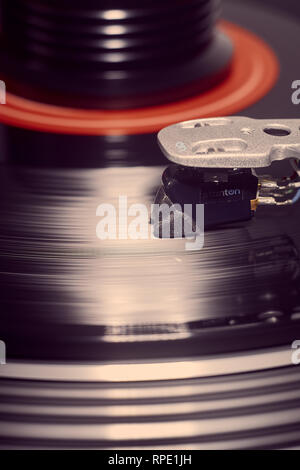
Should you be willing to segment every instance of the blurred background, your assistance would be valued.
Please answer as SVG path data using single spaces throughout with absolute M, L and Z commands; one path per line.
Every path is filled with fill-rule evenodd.
M 299 203 L 289 207 L 260 207 L 252 221 L 233 223 L 205 232 L 205 248 L 196 252 L 186 252 L 184 239 L 120 240 L 99 241 L 96 236 L 96 208 L 102 203 L 117 205 L 120 194 L 128 196 L 128 203 L 142 203 L 150 208 L 161 182 L 161 176 L 168 163 L 158 147 L 156 135 L 162 127 L 182 120 L 234 114 L 260 118 L 299 118 L 299 109 L 291 100 L 293 81 L 299 79 L 298 49 L 300 5 L 295 1 L 205 0 L 139 1 L 1 0 L 0 79 L 6 82 L 7 103 L 0 106 L 0 196 L 0 272 L 1 308 L 0 339 L 6 343 L 7 365 L 0 365 L 0 447 L 6 449 L 77 448 L 120 449 L 129 448 L 224 449 L 298 448 L 300 440 L 299 366 L 292 365 L 292 343 L 300 338 L 299 252 L 300 246 Z M 289 170 L 286 162 L 260 171 L 285 176 Z

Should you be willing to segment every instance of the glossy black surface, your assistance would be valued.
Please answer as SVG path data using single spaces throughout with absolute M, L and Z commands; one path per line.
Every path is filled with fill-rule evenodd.
M 48 134 L 0 127 L 0 337 L 7 345 L 7 366 L 1 366 L 0 407 L 0 449 L 118 449 L 122 448 L 219 449 L 257 449 L 296 448 L 300 441 L 299 406 L 299 368 L 291 364 L 291 342 L 300 337 L 300 247 L 299 202 L 291 207 L 259 207 L 254 219 L 206 231 L 204 248 L 199 251 L 186 251 L 185 240 L 98 240 L 96 236 L 96 207 L 103 202 L 117 205 L 119 195 L 128 195 L 128 203 L 143 203 L 150 208 L 168 163 L 158 149 L 155 136 L 89 137 Z M 278 84 L 264 99 L 241 113 L 259 117 L 298 117 L 299 109 L 291 103 L 291 82 L 298 77 L 298 65 L 294 58 L 298 52 L 299 24 L 288 13 L 290 2 L 245 2 L 232 0 L 225 3 L 226 17 L 254 31 L 266 39 L 277 52 L 282 68 Z M 281 176 L 288 173 L 288 165 L 280 163 L 272 167 L 272 173 Z M 285 362 L 275 347 L 284 345 Z M 275 4 L 283 9 L 279 12 L 272 8 Z
M 185 240 L 99 240 L 96 236 L 96 207 L 103 202 L 118 206 L 119 195 L 128 195 L 128 204 L 143 203 L 150 207 L 161 178 L 162 167 L 149 168 L 145 167 L 80 170 L 44 170 L 8 166 L 1 169 L 1 241 L 1 314 L 0 336 L 8 343 L 9 357 L 78 360 L 86 360 L 172 356 L 179 348 L 183 355 L 239 350 L 292 342 L 300 323 L 294 315 L 300 307 L 299 288 L 299 203 L 292 207 L 274 208 L 260 208 L 252 221 L 230 225 L 226 228 L 205 232 L 205 247 L 198 252 L 185 251 Z
M 127 195 L 130 201 L 150 205 L 154 200 L 166 162 L 157 146 L 155 136 L 104 137 L 55 135 L 5 127 L 2 142 L 2 160 L 6 160 L 1 169 L 1 312 L 0 337 L 7 341 L 9 357 L 18 358 L 87 360 L 147 357 L 171 357 L 180 350 L 185 355 L 216 353 L 290 343 L 294 339 L 298 328 L 299 292 L 298 272 L 299 262 L 299 204 L 286 208 L 259 208 L 255 220 L 205 232 L 205 248 L 199 252 L 186 252 L 183 240 L 116 241 L 100 242 L 96 237 L 96 207 L 103 202 L 117 204 L 119 195 Z M 267 97 L 243 113 L 259 117 L 282 115 L 296 117 L 298 110 L 290 101 L 290 85 L 296 74 L 296 63 L 291 58 L 297 46 L 291 39 L 297 36 L 299 25 L 288 18 L 272 14 L 271 10 L 252 10 L 248 4 L 233 1 L 225 4 L 226 16 L 264 36 L 276 50 L 283 65 L 280 81 Z M 290 54 L 283 53 L 288 43 Z M 284 165 L 279 174 L 284 174 Z

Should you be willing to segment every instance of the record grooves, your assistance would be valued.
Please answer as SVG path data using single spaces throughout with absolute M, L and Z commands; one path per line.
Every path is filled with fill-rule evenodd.
M 8 122 L 5 117 L 1 125 L 0 222 L 0 286 L 1 310 L 0 337 L 7 345 L 7 364 L 0 367 L 0 449 L 256 449 L 295 448 L 300 445 L 300 368 L 292 364 L 292 343 L 300 338 L 300 246 L 299 203 L 289 207 L 261 207 L 253 219 L 207 230 L 204 248 L 196 253 L 185 250 L 185 239 L 117 240 L 99 241 L 96 236 L 96 207 L 102 203 L 117 205 L 119 195 L 128 195 L 128 203 L 142 203 L 149 208 L 155 198 L 167 162 L 157 145 L 155 125 L 141 132 L 133 129 L 109 135 L 93 135 L 22 128 L 20 122 Z M 224 1 L 224 19 L 263 40 L 272 65 L 263 94 L 237 108 L 239 113 L 255 117 L 298 117 L 299 109 L 290 102 L 291 84 L 298 74 L 294 58 L 298 52 L 294 38 L 299 36 L 300 26 L 290 15 L 254 2 Z M 22 31 L 31 37 L 30 47 L 36 46 L 35 40 L 46 41 L 53 54 L 59 53 L 59 47 L 50 34 L 30 28 Z M 187 107 L 194 94 L 183 103 L 182 97 L 160 106 L 173 106 L 176 114 L 181 106 L 193 117 L 194 110 Z M 31 2 L 18 0 L 20 11 L 6 13 L 18 15 L 19 22 Z M 188 0 L 187 16 L 197 4 L 202 15 L 205 1 Z M 43 2 L 33 1 L 30 13 L 40 18 L 49 11 L 37 12 Z M 271 170 L 274 175 L 285 174 L 287 163 L 279 162 Z M 214 93 L 226 85 L 229 75 L 206 93 Z M 13 99 L 4 110 L 7 115 L 19 108 Z M 76 42 L 76 35 L 69 35 L 70 46 Z M 128 27 L 134 27 L 136 19 L 129 18 Z M 53 3 L 59 9 L 65 1 Z M 149 28 L 154 17 L 149 12 Z M 80 26 L 75 20 L 70 29 Z M 91 24 L 88 18 L 81 28 Z

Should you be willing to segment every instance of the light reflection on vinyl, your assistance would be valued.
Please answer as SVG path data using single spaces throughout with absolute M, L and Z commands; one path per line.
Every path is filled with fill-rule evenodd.
M 84 149 L 90 138 L 81 140 L 78 150 L 68 136 L 46 140 L 45 134 L 24 137 L 26 148 L 15 138 L 21 134 L 13 128 L 7 143 L 13 149 L 10 162 L 1 165 L 0 180 L 0 336 L 7 344 L 7 364 L 0 367 L 0 447 L 5 449 L 74 448 L 119 449 L 123 448 L 224 449 L 298 448 L 300 441 L 300 366 L 293 365 L 291 343 L 300 337 L 300 204 L 283 208 L 259 208 L 256 217 L 249 222 L 230 225 L 206 232 L 204 249 L 192 252 L 186 251 L 184 239 L 115 240 L 99 241 L 96 236 L 96 208 L 102 203 L 117 205 L 119 196 L 126 195 L 129 203 L 144 203 L 149 209 L 154 200 L 166 162 L 157 149 L 152 136 L 92 138 L 93 162 L 85 161 Z M 241 15 L 243 25 L 263 35 L 277 51 L 283 64 L 287 59 L 285 45 L 297 24 L 287 28 L 288 18 L 264 13 L 260 16 L 262 23 L 253 21 L 259 15 L 239 1 L 226 7 L 234 21 Z M 276 89 L 248 113 L 260 118 L 270 114 L 269 109 L 297 114 L 298 110 L 288 102 L 281 104 L 281 94 Z M 58 140 L 66 145 L 66 161 L 59 162 L 59 168 L 48 168 L 49 160 L 54 160 Z M 30 149 L 42 145 L 44 160 L 31 159 Z M 290 77 L 284 68 L 279 86 L 290 86 Z M 271 21 L 279 35 L 273 38 L 266 26 Z M 20 161 L 35 165 L 19 166 Z
M 185 240 L 98 240 L 96 236 L 96 207 L 102 202 L 118 204 L 118 194 L 128 194 L 128 203 L 137 202 L 151 205 L 163 167 L 148 167 L 61 171 L 10 166 L 3 169 L 1 178 L 1 216 L 1 301 L 3 312 L 2 334 L 9 346 L 10 363 L 1 370 L 1 446 L 5 448 L 164 448 L 233 448 L 292 446 L 300 439 L 298 387 L 300 379 L 299 369 L 291 365 L 291 344 L 299 330 L 299 250 L 300 234 L 297 222 L 299 206 L 275 212 L 269 208 L 259 213 L 254 221 L 205 233 L 205 248 L 197 252 L 185 251 Z
M 179 346 L 182 354 L 215 353 L 221 351 L 280 345 L 285 341 L 292 342 L 295 328 L 292 316 L 299 303 L 299 245 L 300 233 L 297 222 L 299 207 L 261 210 L 254 221 L 205 233 L 205 248 L 195 252 L 185 250 L 185 239 L 113 240 L 101 241 L 96 236 L 96 207 L 103 202 L 117 206 L 119 195 L 128 194 L 128 205 L 137 202 L 150 206 L 153 200 L 153 193 L 158 186 L 162 168 L 150 168 L 56 171 L 8 167 L 2 173 L 1 190 L 6 194 L 1 199 L 1 257 L 3 265 L 1 276 L 1 301 L 4 313 L 2 332 L 10 346 L 10 353 L 13 358 L 82 360 L 119 359 L 141 357 L 172 357 Z M 269 337 L 260 338 L 263 331 Z M 74 344 L 82 344 L 81 348 L 74 348 Z M 157 341 L 161 347 L 153 346 Z

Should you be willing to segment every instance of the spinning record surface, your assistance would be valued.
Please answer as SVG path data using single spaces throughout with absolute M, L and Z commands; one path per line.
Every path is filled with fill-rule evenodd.
M 96 236 L 96 208 L 102 203 L 118 205 L 119 195 L 127 195 L 129 204 L 152 204 L 167 162 L 157 148 L 153 135 L 85 136 L 48 134 L 5 127 L 2 141 L 4 160 L 0 175 L 0 294 L 1 313 L 0 336 L 7 344 L 7 365 L 1 367 L 0 444 L 2 448 L 222 448 L 290 448 L 300 446 L 299 368 L 291 364 L 291 343 L 300 338 L 300 203 L 287 207 L 260 207 L 253 220 L 221 227 L 205 232 L 205 245 L 201 251 L 186 251 L 184 239 L 116 240 L 99 241 Z M 296 46 L 291 39 L 298 36 L 300 28 L 292 18 L 257 4 L 225 1 L 225 18 L 255 31 L 269 43 L 279 58 L 281 73 L 278 83 L 268 96 L 242 113 L 258 117 L 296 117 L 299 109 L 291 104 L 291 84 L 298 72 L 291 56 Z M 285 174 L 286 164 L 277 164 L 272 171 Z
M 1 223 L 1 299 L 3 314 L 2 334 L 6 339 L 11 357 L 33 359 L 86 360 L 161 357 L 172 357 L 180 351 L 180 355 L 219 352 L 290 343 L 295 339 L 296 322 L 292 320 L 299 303 L 300 248 L 299 205 L 287 208 L 260 208 L 255 219 L 247 223 L 231 225 L 217 230 L 206 231 L 204 248 L 199 251 L 186 251 L 184 239 L 116 240 L 101 241 L 96 236 L 96 208 L 102 202 L 118 208 L 120 194 L 128 195 L 128 204 L 143 203 L 150 207 L 160 180 L 162 168 L 149 168 L 143 167 L 82 170 L 46 170 L 11 167 L 2 172 Z

